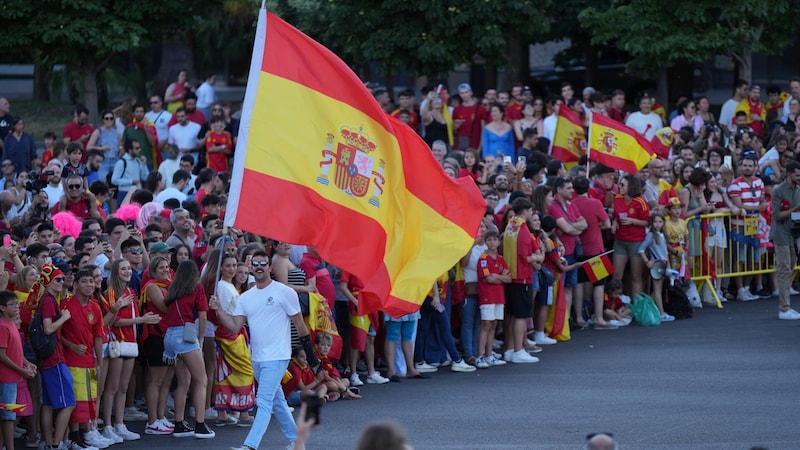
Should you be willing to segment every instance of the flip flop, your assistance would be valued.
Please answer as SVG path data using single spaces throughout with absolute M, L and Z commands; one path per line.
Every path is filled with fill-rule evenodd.
M 594 327 L 595 330 L 615 330 L 619 328 L 617 326 L 609 325 L 605 325 L 595 324 Z
M 357 395 L 360 394 L 360 389 L 357 387 L 349 387 L 348 390 L 352 393 Z
M 431 378 L 430 376 L 422 373 L 419 373 L 415 375 L 407 378 L 418 379 L 427 379 Z
M 401 378 L 396 375 L 391 375 L 393 376 L 389 377 L 390 382 L 394 382 L 398 383 L 402 382 Z

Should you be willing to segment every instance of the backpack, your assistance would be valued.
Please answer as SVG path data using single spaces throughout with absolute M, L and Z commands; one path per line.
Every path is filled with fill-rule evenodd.
M 106 178 L 107 184 L 110 189 L 118 189 L 118 186 L 112 183 L 112 178 L 114 170 L 112 169 L 113 170 L 108 173 L 107 172 Z M 127 161 L 123 158 L 119 161 L 122 161 L 123 165 L 123 175 L 124 175 L 127 169 Z
M 57 343 L 57 333 L 49 334 L 51 335 L 46 334 L 44 330 L 42 313 L 40 304 L 29 326 L 29 335 L 31 344 L 36 355 L 39 360 L 47 359 L 50 356 L 55 352 Z
M 692 318 L 693 314 L 693 310 L 686 294 L 682 288 L 675 286 L 670 286 L 667 291 L 667 294 L 664 303 L 664 311 L 678 319 L 685 319 Z

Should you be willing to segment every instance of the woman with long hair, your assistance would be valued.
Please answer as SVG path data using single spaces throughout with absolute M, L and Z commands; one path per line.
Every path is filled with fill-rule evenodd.
M 315 280 L 312 280 L 307 286 L 305 280 L 305 273 L 291 262 L 289 255 L 292 245 L 285 242 L 275 242 L 275 252 L 272 257 L 271 274 L 272 279 L 288 286 L 298 292 L 316 292 Z
M 181 262 L 191 260 L 191 248 L 185 244 L 181 243 L 174 247 L 172 253 L 171 252 L 170 266 L 172 270 L 176 270 Z
M 251 280 L 250 268 L 247 263 L 243 262 L 239 262 L 237 265 L 237 269 L 236 274 L 234 280 L 234 284 L 240 294 L 245 291 L 249 289 L 255 282 Z
M 166 363 L 163 359 L 165 327 L 161 324 L 157 323 L 144 326 L 142 332 L 142 346 L 145 359 L 148 368 L 145 393 L 147 402 L 147 411 L 148 419 L 144 434 L 159 435 L 171 434 L 175 426 L 165 418 L 167 399 L 171 382 L 174 375 L 174 366 Z M 141 289 L 141 306 L 145 314 L 149 313 L 158 314 L 164 307 L 164 299 L 168 289 L 172 282 L 169 262 L 165 257 L 158 256 L 151 259 L 148 269 L 149 279 Z
M 458 173 L 458 177 L 470 177 L 479 185 L 484 185 L 487 181 L 487 173 L 483 163 L 478 160 L 478 152 L 472 149 L 467 149 L 464 153 L 464 162 Z
M 544 104 L 542 98 L 536 98 L 533 103 L 527 103 L 523 104 L 521 112 L 523 117 L 521 119 L 514 122 L 513 126 L 516 138 L 519 142 L 523 141 L 523 134 L 526 129 L 531 128 L 536 129 L 538 136 L 543 136 Z
M 104 157 L 103 161 L 98 172 L 99 179 L 105 182 L 109 173 L 113 172 L 115 166 L 117 162 L 124 154 L 124 150 L 120 145 L 120 136 L 115 125 L 115 116 L 113 112 L 109 110 L 105 110 L 101 112 L 102 124 L 94 130 L 89 139 L 86 148 L 87 152 L 93 150 L 97 150 L 103 153 Z
M 217 343 L 215 357 L 210 367 L 212 376 L 214 380 L 211 398 L 214 407 L 218 412 L 217 426 L 229 425 L 250 426 L 254 422 L 247 412 L 254 407 L 255 394 L 254 385 L 254 373 L 244 328 L 235 333 L 231 333 L 224 326 L 218 326 L 215 333 Z M 210 255 L 208 264 L 201 278 L 201 282 L 204 286 L 213 288 L 218 269 L 220 277 L 213 292 L 219 300 L 221 308 L 231 316 L 238 302 L 239 293 L 234 283 L 238 262 L 234 254 L 228 253 L 223 254 L 220 262 L 220 249 L 215 249 Z M 224 379 L 213 377 L 215 367 L 220 367 Z M 231 411 L 240 413 L 238 420 L 228 415 Z M 216 314 L 209 312 L 209 320 L 216 323 Z
M 177 379 L 177 386 L 174 393 L 175 405 L 175 426 L 172 436 L 179 437 L 213 438 L 216 434 L 205 423 L 205 405 L 207 378 L 199 338 L 204 335 L 207 320 L 208 302 L 204 288 L 200 282 L 197 266 L 192 260 L 180 262 L 172 282 L 168 289 L 161 312 L 165 313 L 164 360 L 169 363 L 176 363 L 175 371 Z M 184 420 L 186 397 L 191 382 L 191 396 L 196 415 L 196 423 L 194 429 Z M 193 326 L 195 317 L 199 319 L 198 325 Z
M 614 210 L 612 224 L 612 231 L 615 236 L 613 259 L 614 275 L 615 279 L 622 280 L 626 267 L 630 262 L 630 271 L 632 282 L 632 294 L 642 292 L 643 279 L 642 274 L 644 263 L 638 251 L 645 238 L 646 230 L 650 223 L 650 210 L 646 202 L 642 197 L 642 182 L 636 176 L 629 174 L 623 177 L 619 183 L 620 194 L 614 198 Z
M 179 70 L 176 81 L 170 84 L 165 91 L 164 100 L 167 104 L 167 109 L 169 112 L 174 114 L 177 109 L 184 105 L 184 97 L 190 92 L 194 92 L 195 88 L 188 82 L 188 76 L 186 70 Z
M 483 155 L 497 155 L 502 158 L 509 157 L 512 159 L 512 165 L 515 161 L 514 134 L 511 125 L 504 121 L 504 115 L 505 109 L 499 104 L 490 105 L 489 114 L 491 120 L 484 128 L 482 132 L 482 151 Z

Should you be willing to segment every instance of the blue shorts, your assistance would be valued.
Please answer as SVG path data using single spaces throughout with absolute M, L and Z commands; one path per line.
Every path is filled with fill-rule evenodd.
M 287 405 L 291 407 L 295 407 L 300 406 L 302 402 L 301 393 L 302 393 L 300 389 L 296 389 L 287 396 L 286 399 Z
M 386 335 L 385 339 L 395 343 L 412 341 L 417 321 L 386 321 Z
M 41 371 L 42 385 L 42 404 L 51 407 L 56 410 L 77 405 L 73 388 L 73 379 L 65 363 L 59 363 L 55 366 Z
M 184 329 L 182 325 L 177 327 L 169 327 L 166 332 L 164 338 L 164 347 L 163 360 L 169 364 L 173 364 L 179 355 L 187 353 L 196 350 L 200 350 L 200 346 L 199 342 L 189 343 L 185 342 L 183 338 L 184 334 Z
M 17 404 L 17 383 L 2 383 L 0 386 L 0 401 L 7 404 Z M 16 420 L 16 413 L 6 410 L 0 410 L 0 420 L 5 421 L 11 421 Z
M 567 287 L 576 287 L 578 283 L 578 267 L 563 274 L 564 286 Z M 574 254 L 571 254 L 564 257 L 568 264 L 572 264 L 576 262 Z
M 736 244 L 735 246 L 736 256 L 739 262 L 743 262 L 758 263 L 760 255 L 759 252 L 759 241 L 757 237 L 753 236 L 745 236 L 741 228 L 732 227 L 730 237 L 731 241 Z

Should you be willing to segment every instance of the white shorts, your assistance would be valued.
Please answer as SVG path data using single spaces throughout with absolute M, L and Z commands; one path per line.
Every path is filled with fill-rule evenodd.
M 481 321 L 503 320 L 504 314 L 504 304 L 485 304 L 480 306 Z

